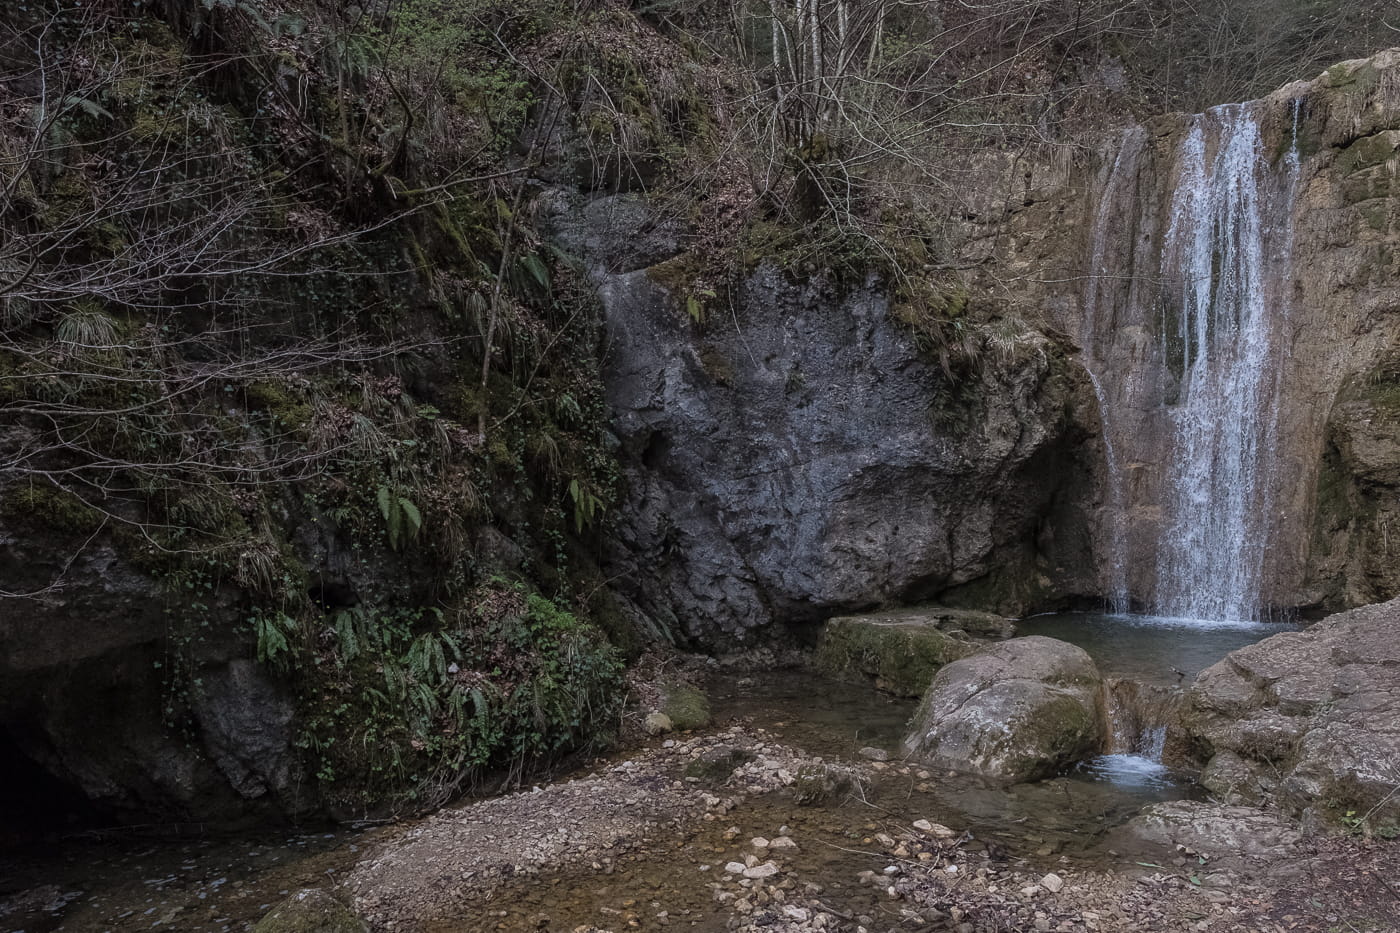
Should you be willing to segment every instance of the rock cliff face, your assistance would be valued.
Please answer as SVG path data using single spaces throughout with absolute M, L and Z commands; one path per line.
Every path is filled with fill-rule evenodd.
M 1013 614 L 1093 585 L 1083 505 L 1094 468 L 1074 413 L 1093 412 L 1085 382 L 1054 342 L 1034 331 L 1019 333 L 1006 356 L 985 367 L 972 391 L 960 395 L 937 367 L 921 359 L 910 335 L 890 318 L 884 293 L 874 284 L 845 291 L 765 265 L 749 275 L 734 306 L 698 325 L 646 267 L 667 256 L 663 235 L 646 236 L 647 212 L 633 199 L 608 198 L 576 212 L 566 201 L 560 217 L 562 241 L 589 256 L 608 316 L 605 380 L 629 488 L 610 558 L 620 584 L 635 603 L 677 635 L 710 646 L 731 645 L 773 633 L 774 624 L 812 622 L 842 611 L 933 597 Z
M 1296 82 L 1249 106 L 1195 117 L 1171 115 L 1129 130 L 1084 164 L 1046 159 L 1013 175 L 1005 163 L 981 167 L 1002 184 L 986 185 L 968 220 L 960 263 L 985 270 L 981 288 L 1014 283 L 1022 306 L 1079 343 L 1076 359 L 1097 376 L 1102 416 L 1100 457 L 1117 476 L 1100 497 L 1094 551 L 1103 557 L 1099 592 L 1150 604 L 1159 587 L 1162 538 L 1169 533 L 1171 460 L 1181 454 L 1172 426 L 1183 403 L 1182 355 L 1192 344 L 1174 325 L 1183 290 L 1197 284 L 1169 254 L 1180 246 L 1184 207 L 1177 195 L 1188 183 L 1183 141 L 1199 127 L 1207 167 L 1229 140 L 1220 125 L 1247 112 L 1259 135 L 1262 255 L 1256 257 L 1269 331 L 1262 354 L 1260 397 L 1273 400 L 1258 458 L 1270 475 L 1245 505 L 1265 514 L 1258 600 L 1263 607 L 1350 606 L 1392 597 L 1400 588 L 1389 555 L 1393 492 L 1400 477 L 1400 450 L 1388 439 L 1400 342 L 1400 262 L 1395 248 L 1400 222 L 1392 189 L 1400 169 L 1400 50 L 1339 64 L 1314 80 Z

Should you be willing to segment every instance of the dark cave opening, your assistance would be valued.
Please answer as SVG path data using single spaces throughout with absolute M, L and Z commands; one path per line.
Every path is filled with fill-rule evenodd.
M 5 790 L 0 795 L 0 849 L 52 835 L 91 827 L 102 823 L 102 814 L 79 788 L 56 777 L 27 753 L 9 730 L 0 725 L 0 784 Z

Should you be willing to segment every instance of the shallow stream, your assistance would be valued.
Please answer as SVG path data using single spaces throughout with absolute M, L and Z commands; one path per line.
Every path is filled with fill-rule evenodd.
M 435 931 L 572 929 L 586 923 L 605 928 L 674 926 L 721 931 L 727 917 L 708 888 L 723 864 L 747 851 L 750 837 L 776 837 L 783 826 L 803 843 L 792 857 L 803 878 L 818 879 L 830 901 L 851 914 L 880 918 L 891 909 L 855 876 L 886 864 L 871 837 L 923 818 L 972 833 L 972 846 L 996 860 L 1025 861 L 1047 870 L 1063 863 L 1131 869 L 1134 857 L 1109 850 L 1105 837 L 1149 802 L 1192 796 L 1195 786 L 1159 769 L 1101 759 L 1052 780 L 1005 789 L 899 762 L 899 746 L 916 703 L 889 697 L 867 687 L 833 682 L 801 670 L 715 675 L 708 684 L 717 728 L 739 723 L 817 756 L 858 761 L 862 747 L 884 749 L 889 762 L 868 762 L 873 780 L 862 793 L 826 807 L 800 807 L 784 794 L 747 799 L 721 821 L 648 843 L 640 853 L 600 872 L 586 865 L 516 882 L 486 905 Z M 291 890 L 308 886 L 330 887 L 391 828 L 230 839 L 207 837 L 158 842 L 117 834 L 61 838 L 45 851 L 0 856 L 0 933 L 104 930 L 122 933 L 139 930 L 244 931 Z M 1083 614 L 1040 617 L 1021 624 L 1020 633 L 1052 635 L 1084 646 L 1106 671 L 1169 686 L 1190 678 L 1229 651 L 1278 631 L 1278 627 L 1226 625 L 1205 628 Z M 37 890 L 33 903 L 5 911 L 7 897 Z

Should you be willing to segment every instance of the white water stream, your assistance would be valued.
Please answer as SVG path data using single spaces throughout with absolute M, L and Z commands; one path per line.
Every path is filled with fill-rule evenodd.
M 1269 279 L 1273 259 L 1286 266 L 1287 256 L 1269 256 L 1268 247 L 1282 248 L 1290 238 L 1266 227 L 1266 215 L 1288 217 L 1294 187 L 1290 178 L 1277 187 L 1264 155 L 1257 112 L 1248 105 L 1229 105 L 1196 117 L 1178 155 L 1179 172 L 1162 259 L 1162 275 L 1179 293 L 1165 320 L 1166 359 L 1180 372 L 1176 403 L 1170 413 L 1172 459 L 1165 480 L 1162 534 L 1158 552 L 1152 610 L 1159 615 L 1207 619 L 1252 619 L 1263 611 L 1262 586 L 1274 504 L 1273 472 L 1277 431 L 1281 340 L 1289 308 Z M 1274 190 L 1283 195 L 1284 203 L 1270 202 Z
M 1288 327 L 1292 237 L 1291 218 L 1299 171 L 1296 145 L 1273 165 L 1267 157 L 1260 126 L 1262 103 L 1227 105 L 1195 116 L 1174 155 L 1170 200 L 1159 247 L 1151 236 L 1134 242 L 1137 185 L 1148 137 L 1140 128 L 1127 131 L 1105 176 L 1093 224 L 1080 342 L 1101 410 L 1107 477 L 1103 528 L 1107 602 L 1112 611 L 1123 612 L 1133 600 L 1158 616 L 1208 620 L 1253 620 L 1267 614 L 1265 587 L 1276 502 L 1281 375 Z M 1157 334 L 1158 347 L 1147 356 L 1113 340 L 1116 328 L 1144 324 Z M 1152 498 L 1134 502 L 1142 491 L 1129 485 L 1124 459 L 1156 471 L 1145 485 Z M 1144 385 L 1158 385 L 1155 413 L 1143 421 Z M 1124 398 L 1136 398 L 1137 410 L 1121 408 Z M 1148 286 L 1161 282 L 1156 298 Z

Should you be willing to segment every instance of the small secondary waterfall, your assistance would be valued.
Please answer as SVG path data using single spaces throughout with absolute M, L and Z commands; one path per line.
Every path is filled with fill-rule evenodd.
M 1115 440 L 1114 408 L 1102 375 L 1106 363 L 1098 355 L 1095 338 L 1101 329 L 1114 327 L 1112 303 L 1113 289 L 1118 283 L 1114 275 L 1115 256 L 1110 249 L 1110 233 L 1114 214 L 1134 195 L 1134 183 L 1138 160 L 1147 137 L 1146 131 L 1139 127 L 1133 127 L 1125 132 L 1103 188 L 1103 194 L 1095 214 L 1091 246 L 1090 273 L 1087 281 L 1080 336 L 1085 368 L 1098 401 L 1103 431 L 1107 493 L 1107 533 L 1110 556 L 1106 594 L 1109 612 L 1125 613 L 1131 608 L 1127 568 L 1128 559 L 1126 478 Z
M 1276 178 L 1265 159 L 1257 113 L 1247 105 L 1231 105 L 1197 116 L 1180 149 L 1178 175 L 1162 257 L 1162 276 L 1178 294 L 1163 318 L 1164 359 L 1178 379 L 1175 404 L 1170 407 L 1171 454 L 1164 486 L 1163 517 L 1152 607 L 1157 614 L 1206 619 L 1250 619 L 1258 616 L 1273 505 L 1272 475 L 1278 420 L 1281 339 L 1287 325 L 1288 301 L 1269 276 L 1288 264 L 1293 177 Z M 1296 157 L 1286 160 L 1285 175 L 1295 175 Z M 1282 230 L 1267 227 L 1273 217 L 1283 217 Z M 1214 155 L 1209 156 L 1208 139 L 1214 136 Z
M 1291 286 L 1292 211 L 1300 168 L 1295 142 L 1271 163 L 1261 128 L 1262 103 L 1222 106 L 1191 118 L 1174 152 L 1151 149 L 1148 134 L 1138 127 L 1125 132 L 1111 167 L 1101 176 L 1100 197 L 1094 212 L 1079 341 L 1101 411 L 1107 484 L 1101 534 L 1106 561 L 1106 596 L 1112 611 L 1126 611 L 1131 597 L 1156 615 L 1219 620 L 1250 620 L 1262 614 L 1277 483 L 1277 448 Z

